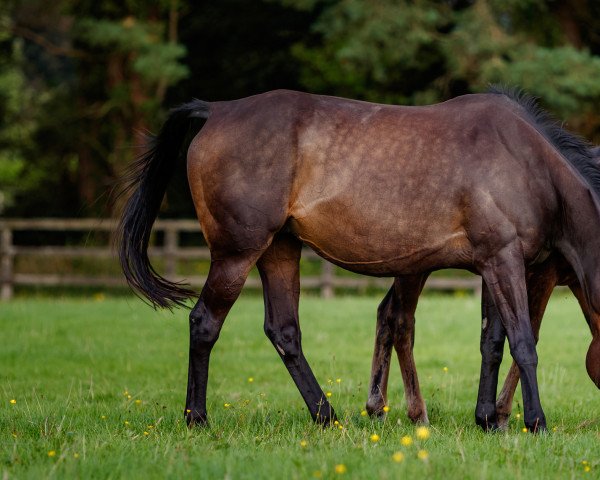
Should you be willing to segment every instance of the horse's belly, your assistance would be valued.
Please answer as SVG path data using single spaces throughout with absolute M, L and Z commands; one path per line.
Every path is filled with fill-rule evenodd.
M 382 215 L 375 219 L 367 214 L 356 217 L 347 209 L 344 215 L 333 212 L 313 211 L 292 217 L 289 224 L 293 233 L 320 255 L 338 265 L 354 272 L 379 276 L 391 276 L 418 273 L 449 267 L 469 267 L 472 256 L 470 245 L 462 228 L 424 220 L 405 221 L 398 215 Z

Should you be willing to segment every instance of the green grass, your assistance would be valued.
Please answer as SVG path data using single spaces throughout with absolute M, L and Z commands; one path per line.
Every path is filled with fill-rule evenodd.
M 541 332 L 539 379 L 542 399 L 551 433 L 537 436 L 523 433 L 515 414 L 521 409 L 519 391 L 508 433 L 485 434 L 473 424 L 479 365 L 479 302 L 472 297 L 424 296 L 418 311 L 415 354 L 431 423 L 431 438 L 403 448 L 400 437 L 414 434 L 414 427 L 406 418 L 399 368 L 394 364 L 390 379 L 390 412 L 385 420 L 371 420 L 360 415 L 366 399 L 378 298 L 339 298 L 328 301 L 306 296 L 301 302 L 304 350 L 320 383 L 328 390 L 345 430 L 322 429 L 312 424 L 302 400 L 278 357 L 262 331 L 262 299 L 249 296 L 241 298 L 232 311 L 212 355 L 209 389 L 210 428 L 186 429 L 183 420 L 187 365 L 187 312 L 155 312 L 136 299 L 20 299 L 0 306 L 0 475 L 4 478 L 312 478 L 319 475 L 323 478 L 580 478 L 597 476 L 600 471 L 598 452 L 600 394 L 586 375 L 584 362 L 590 335 L 575 301 L 561 293 L 553 298 Z M 398 450 L 405 454 L 404 462 L 395 463 L 391 457 Z M 429 453 L 427 462 L 416 458 L 419 448 Z M 334 472 L 337 464 L 344 464 L 347 470 L 343 476 Z M 375 444 L 368 438 L 375 432 L 382 438 Z M 591 472 L 585 473 L 582 461 L 590 462 Z

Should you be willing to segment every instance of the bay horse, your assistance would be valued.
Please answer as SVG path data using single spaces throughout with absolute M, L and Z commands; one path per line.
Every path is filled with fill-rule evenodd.
M 298 312 L 299 290 L 299 260 L 303 241 L 325 258 L 346 269 L 372 276 L 417 275 L 443 268 L 463 268 L 482 275 L 499 312 L 523 384 L 524 423 L 531 432 L 547 428 L 538 393 L 536 345 L 530 324 L 526 285 L 526 265 L 533 264 L 549 250 L 557 250 L 573 265 L 592 311 L 600 311 L 600 278 L 597 266 L 600 247 L 597 188 L 600 182 L 590 183 L 586 152 L 568 145 L 557 145 L 518 102 L 503 94 L 476 94 L 425 107 L 392 106 L 290 91 L 275 91 L 238 100 L 212 103 L 195 100 L 173 109 L 147 152 L 133 166 L 126 185 L 131 192 L 119 222 L 118 242 L 121 267 L 130 286 L 157 307 L 174 307 L 195 296 L 194 291 L 161 277 L 151 266 L 147 253 L 150 234 L 168 183 L 189 135 L 195 134 L 187 150 L 188 180 L 197 215 L 212 257 L 208 278 L 189 317 L 190 337 L 188 381 L 185 415 L 188 425 L 207 423 L 206 397 L 210 354 L 229 310 L 240 293 L 250 269 L 256 264 L 262 280 L 265 305 L 264 329 L 297 386 L 314 421 L 327 425 L 337 418 L 302 352 Z
M 414 423 L 428 423 L 427 409 L 421 393 L 412 350 L 414 342 L 415 312 L 418 299 L 429 274 L 397 277 L 378 309 L 375 345 L 366 408 L 370 415 L 382 416 L 387 402 L 387 387 L 392 346 L 396 349 L 404 385 L 408 416 Z M 496 400 L 499 367 L 503 356 L 505 334 L 496 308 L 483 281 L 482 290 L 482 327 L 481 344 L 482 362 L 477 405 L 475 413 L 476 423 L 485 429 L 506 429 L 511 412 L 513 398 L 519 379 L 519 368 L 513 360 L 499 396 Z M 543 315 L 553 289 L 558 285 L 568 286 L 577 298 L 593 337 L 586 358 L 586 369 L 593 382 L 600 388 L 600 317 L 588 305 L 584 292 L 573 269 L 561 254 L 554 251 L 542 262 L 527 267 L 527 287 L 530 318 L 534 336 L 537 343 Z M 545 124 L 552 121 L 550 116 L 537 107 L 530 97 L 516 97 L 517 101 L 521 102 L 540 123 Z M 600 165 L 600 147 L 589 148 L 589 157 L 596 165 Z

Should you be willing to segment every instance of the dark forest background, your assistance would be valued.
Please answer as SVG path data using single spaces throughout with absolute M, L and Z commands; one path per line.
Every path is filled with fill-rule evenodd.
M 0 216 L 73 217 L 113 215 L 115 207 L 109 196 L 116 179 L 139 151 L 144 132 L 156 131 L 169 107 L 195 97 L 210 100 L 233 99 L 280 87 L 389 103 L 426 104 L 485 89 L 490 82 L 518 85 L 540 98 L 541 103 L 570 129 L 600 144 L 600 2 L 596 0 L 376 0 L 216 0 L 210 1 L 144 0 L 4 0 L 0 18 Z M 179 173 L 165 200 L 163 215 L 174 217 L 193 216 L 183 171 Z

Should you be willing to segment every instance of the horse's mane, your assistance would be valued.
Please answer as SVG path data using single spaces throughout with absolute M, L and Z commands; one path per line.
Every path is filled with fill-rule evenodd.
M 535 127 L 566 159 L 579 173 L 588 184 L 600 202 L 600 167 L 594 159 L 594 152 L 593 145 L 583 138 L 564 129 L 558 120 L 539 106 L 537 99 L 518 88 L 493 85 L 488 88 L 488 93 L 497 94 L 506 96 L 523 108 Z

